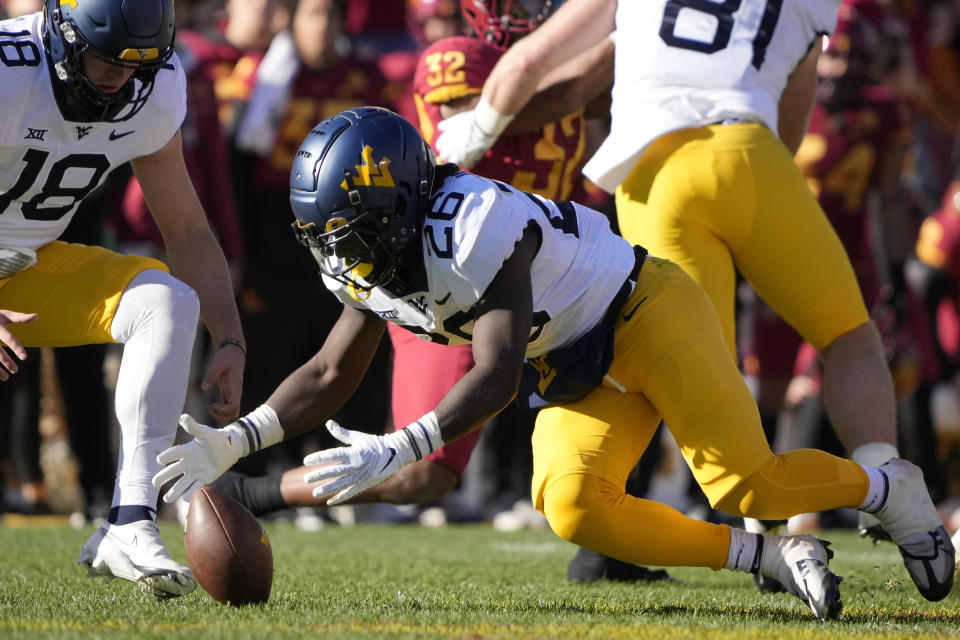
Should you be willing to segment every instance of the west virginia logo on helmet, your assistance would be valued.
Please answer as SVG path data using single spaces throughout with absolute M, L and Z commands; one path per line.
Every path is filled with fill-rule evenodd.
M 159 57 L 159 50 L 156 48 L 145 48 L 131 49 L 127 48 L 117 57 L 122 60 L 138 62 L 148 60 L 153 60 Z
M 340 186 L 343 190 L 348 191 L 355 186 L 396 187 L 388 168 L 390 161 L 387 157 L 383 157 L 377 164 L 373 162 L 373 148 L 366 144 L 361 153 L 362 164 L 355 165 L 356 175 L 349 175 L 341 182 Z

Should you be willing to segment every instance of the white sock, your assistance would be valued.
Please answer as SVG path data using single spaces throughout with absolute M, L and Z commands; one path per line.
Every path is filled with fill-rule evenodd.
M 889 482 L 887 476 L 879 469 L 874 467 L 861 465 L 868 476 L 869 480 L 869 487 L 867 495 L 863 503 L 857 507 L 860 510 L 869 513 L 873 513 L 882 508 L 885 503 L 889 489 Z
M 738 528 L 730 527 L 730 545 L 727 562 L 724 568 L 755 573 L 759 571 L 763 545 L 763 538 L 762 534 L 752 533 Z
M 113 339 L 124 346 L 115 397 L 115 409 L 121 432 L 117 479 L 112 505 L 143 505 L 155 509 L 159 490 L 151 484 L 152 478 L 159 469 L 156 458 L 160 452 L 172 445 L 185 400 L 187 383 L 199 312 L 199 302 L 196 294 L 190 287 L 160 270 L 148 269 L 134 277 L 122 294 L 111 327 Z

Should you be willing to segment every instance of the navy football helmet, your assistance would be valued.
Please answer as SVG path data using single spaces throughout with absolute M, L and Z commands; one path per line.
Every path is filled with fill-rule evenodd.
M 533 31 L 562 4 L 564 0 L 460 0 L 461 12 L 477 37 L 486 41 L 501 50 L 505 50 L 517 40 Z
M 435 157 L 413 125 L 395 113 L 384 108 L 362 107 L 341 112 L 321 122 L 308 134 L 296 154 L 290 177 L 292 209 L 296 219 L 292 226 L 300 243 L 309 248 L 323 273 L 359 291 L 365 291 L 389 283 L 406 256 L 413 260 L 422 260 L 418 238 L 435 176 Z
M 173 0 L 44 0 L 45 47 L 50 55 L 56 75 L 68 93 L 87 116 L 98 121 L 117 122 L 129 119 L 143 107 L 153 88 L 156 73 L 173 53 L 175 34 Z M 81 58 L 85 52 L 111 64 L 131 68 L 135 71 L 124 87 L 113 93 L 102 92 L 85 74 Z

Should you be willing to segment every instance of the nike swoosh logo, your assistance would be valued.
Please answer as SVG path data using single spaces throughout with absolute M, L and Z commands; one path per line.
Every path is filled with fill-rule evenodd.
M 390 452 L 390 457 L 381 469 L 380 472 L 381 473 L 386 469 L 395 457 L 396 455 L 396 450 L 391 447 L 389 448 Z
M 440 299 L 435 299 L 436 304 L 441 306 L 445 304 L 449 299 L 452 293 L 448 292 L 448 294 L 442 298 Z
M 132 134 L 136 130 L 133 130 L 121 133 L 117 133 L 116 130 L 112 130 L 108 137 L 110 141 L 113 141 L 124 137 Z
M 124 540 L 115 530 L 108 530 L 108 533 L 119 541 L 126 546 L 131 547 L 136 546 L 137 540 L 137 535 L 133 534 L 132 538 L 128 540 Z
M 645 295 L 628 313 L 623 314 L 623 321 L 629 321 L 633 316 L 639 307 L 647 298 Z

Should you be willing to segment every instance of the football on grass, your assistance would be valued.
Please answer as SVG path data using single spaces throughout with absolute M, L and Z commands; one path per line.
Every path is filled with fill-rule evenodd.
M 273 572 L 273 556 L 268 537 L 257 518 L 240 503 L 226 495 L 205 486 L 194 493 L 190 501 L 185 532 L 185 548 L 189 566 L 197 582 L 218 602 L 236 606 L 267 602 L 271 591 Z

